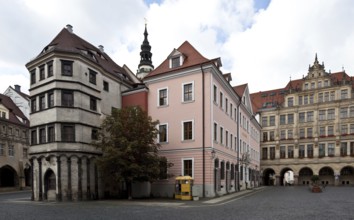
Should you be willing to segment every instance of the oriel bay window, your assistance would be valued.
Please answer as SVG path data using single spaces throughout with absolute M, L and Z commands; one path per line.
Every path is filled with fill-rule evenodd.
M 47 62 L 47 77 L 49 77 L 53 76 L 53 61 L 49 61 L 51 62 Z
M 73 107 L 74 105 L 74 92 L 70 90 L 62 90 L 62 106 L 69 107 Z
M 94 70 L 89 69 L 89 82 L 95 85 L 96 85 L 96 78 L 97 72 L 93 71 Z
M 50 142 L 54 142 L 55 140 L 55 130 L 54 125 L 50 125 L 47 127 L 48 131 L 48 140 L 49 144 Z
M 54 92 L 52 91 L 48 93 L 48 108 L 54 107 Z
M 61 60 L 61 67 L 62 75 L 65 76 L 72 76 L 73 74 L 73 61 L 63 60 Z
M 46 142 L 46 132 L 45 128 L 40 128 L 39 131 L 39 143 L 42 144 Z
M 37 130 L 35 129 L 31 131 L 31 144 L 33 145 L 37 144 Z
M 62 124 L 61 127 L 61 140 L 64 142 L 74 142 L 75 140 L 75 125 L 73 124 Z
M 95 97 L 91 96 L 90 97 L 90 110 L 95 111 L 97 111 L 97 99 Z

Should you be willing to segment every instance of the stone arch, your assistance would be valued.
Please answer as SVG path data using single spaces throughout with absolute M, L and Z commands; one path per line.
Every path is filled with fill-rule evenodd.
M 298 183 L 300 185 L 309 185 L 311 182 L 311 178 L 313 175 L 313 170 L 311 168 L 307 167 L 302 167 L 304 168 L 301 168 L 299 172 Z
M 275 172 L 272 168 L 269 168 L 265 169 L 262 173 L 262 175 L 263 185 L 270 186 L 274 186 L 275 184 Z
M 319 175 L 320 183 L 324 185 L 324 184 L 327 185 L 334 185 L 334 171 L 331 167 L 327 166 L 323 167 L 319 170 Z
M 16 171 L 13 167 L 9 165 L 6 165 L 0 168 L 0 187 L 14 187 L 18 186 L 18 175 Z
M 351 166 L 344 166 L 340 171 L 340 173 L 339 184 L 344 185 L 353 185 L 354 183 L 354 168 Z
M 282 169 L 280 173 L 280 182 L 279 184 L 283 186 L 286 185 L 293 185 L 294 183 L 294 173 L 293 169 L 289 168 L 290 167 L 286 167 Z M 290 179 L 286 179 L 285 177 L 289 177 L 290 175 Z
M 56 180 L 56 176 L 53 170 L 49 168 L 45 173 L 44 176 L 44 191 L 45 199 L 51 200 L 55 200 L 56 198 Z

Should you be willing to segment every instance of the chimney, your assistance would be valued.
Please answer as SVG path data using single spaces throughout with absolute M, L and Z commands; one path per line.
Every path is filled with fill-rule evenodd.
M 73 33 L 73 26 L 69 24 L 68 25 L 67 23 L 66 28 L 70 33 Z
M 20 92 L 21 92 L 21 86 L 19 85 L 14 85 L 15 89 L 15 91 Z
M 104 51 L 104 46 L 100 45 L 98 47 L 101 52 L 103 53 Z

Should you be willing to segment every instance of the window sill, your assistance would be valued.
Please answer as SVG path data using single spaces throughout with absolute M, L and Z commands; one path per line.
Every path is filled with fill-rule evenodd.
M 157 108 L 165 108 L 169 107 L 168 103 L 167 105 L 158 105 Z
M 196 101 L 194 100 L 189 100 L 187 101 L 182 101 L 182 104 L 186 104 L 193 103 Z
M 184 143 L 188 143 L 196 141 L 193 139 L 189 140 L 183 140 L 180 142 Z

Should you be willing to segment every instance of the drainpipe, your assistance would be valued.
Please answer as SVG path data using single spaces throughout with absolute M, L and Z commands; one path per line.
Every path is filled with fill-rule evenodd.
M 205 198 L 205 87 L 204 83 L 205 79 L 203 67 L 202 63 L 201 65 L 202 77 L 202 161 L 203 165 L 202 169 L 203 175 L 202 174 L 203 190 L 203 198 Z
M 240 147 L 241 149 L 240 142 L 240 130 L 240 106 L 242 102 L 241 97 L 239 97 L 239 104 L 237 106 L 237 147 L 237 165 L 238 175 L 237 179 L 238 185 L 238 191 L 240 191 L 240 159 Z

